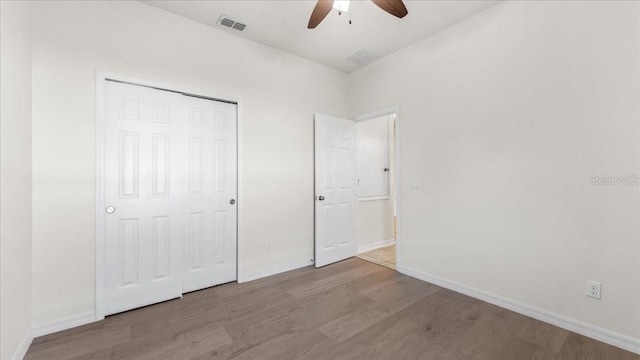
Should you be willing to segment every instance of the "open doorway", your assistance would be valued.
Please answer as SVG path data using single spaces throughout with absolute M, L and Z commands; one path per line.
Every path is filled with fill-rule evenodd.
M 356 135 L 356 189 L 357 193 L 356 232 L 358 248 L 358 258 L 396 270 L 397 212 L 397 196 L 396 185 L 397 177 L 396 154 L 397 110 L 392 108 L 387 110 L 362 116 L 356 119 L 355 131 Z

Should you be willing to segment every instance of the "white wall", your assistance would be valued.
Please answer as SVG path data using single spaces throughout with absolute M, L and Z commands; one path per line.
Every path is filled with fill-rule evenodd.
M 414 272 L 438 277 L 640 340 L 640 247 L 638 186 L 591 186 L 590 175 L 640 175 L 639 137 L 640 105 L 640 11 L 638 2 L 517 2 L 506 2 L 351 74 L 349 80 L 353 115 L 397 104 L 401 105 L 400 150 L 400 264 Z M 584 296 L 587 278 L 602 282 L 602 300 L 595 300 Z M 422 190 L 411 190 L 409 184 L 416 179 L 424 184 Z
M 243 209 L 240 225 L 245 237 L 241 259 L 243 276 L 248 277 L 291 265 L 310 264 L 313 254 L 313 112 L 320 112 L 342 116 L 347 115 L 346 75 L 323 66 L 137 2 L 66 2 L 45 1 L 34 4 L 33 15 L 34 186 L 33 231 L 34 291 L 33 314 L 35 327 L 93 311 L 95 302 L 95 220 L 95 71 L 99 70 L 179 87 L 201 88 L 241 102 L 241 131 L 243 176 L 240 180 L 244 192 L 239 204 Z M 265 241 L 271 242 L 271 252 L 265 252 Z
M 394 240 L 393 228 L 394 220 L 392 201 L 388 199 L 386 200 L 360 201 L 357 204 L 357 229 L 356 233 L 358 248 L 358 252 L 365 252 L 384 244 L 388 245 L 390 240 Z
M 27 2 L 15 1 L 0 1 L 0 8 L 0 360 L 22 357 L 31 340 L 31 281 L 32 277 L 31 224 L 31 57 L 31 5 Z
M 380 166 L 379 171 L 386 166 L 390 168 L 390 172 L 386 175 L 388 179 L 388 199 L 382 199 L 362 201 L 360 192 L 357 205 L 357 226 L 356 235 L 359 252 L 365 252 L 394 240 L 394 206 L 393 199 L 395 195 L 393 191 L 394 169 L 392 165 L 394 141 L 394 129 L 392 115 L 388 115 L 380 118 L 362 120 L 356 123 L 356 136 L 359 144 L 363 142 L 369 145 L 359 145 L 357 156 L 359 178 L 368 174 L 361 175 L 362 161 L 376 161 L 373 158 L 360 156 L 369 146 L 379 147 L 380 137 L 383 137 L 384 146 L 388 147 L 384 166 Z M 369 123 L 382 120 L 387 124 L 384 132 Z
M 382 171 L 389 166 L 388 116 L 380 117 L 356 122 L 355 126 L 356 136 L 356 148 L 357 160 L 356 158 L 357 182 L 358 186 L 357 193 L 359 200 L 371 199 L 373 197 L 389 196 L 389 183 L 388 172 Z

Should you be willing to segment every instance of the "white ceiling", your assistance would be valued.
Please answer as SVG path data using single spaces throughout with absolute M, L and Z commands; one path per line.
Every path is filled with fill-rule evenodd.
M 340 17 L 334 9 L 315 30 L 307 29 L 309 17 L 315 5 L 315 0 L 245 0 L 227 1 L 215 0 L 203 1 L 141 0 L 150 5 L 220 29 L 217 22 L 221 14 L 227 15 L 237 21 L 248 25 L 244 32 L 223 29 L 238 35 L 303 57 L 345 72 L 350 72 L 362 66 L 345 58 L 360 50 L 364 49 L 377 55 L 383 57 L 499 3 L 501 1 L 485 0 L 466 1 L 462 0 L 436 1 L 404 0 L 409 13 L 405 18 L 399 19 L 386 13 L 368 0 L 351 0 L 350 9 L 352 24 L 347 23 L 349 14 L 343 13 Z

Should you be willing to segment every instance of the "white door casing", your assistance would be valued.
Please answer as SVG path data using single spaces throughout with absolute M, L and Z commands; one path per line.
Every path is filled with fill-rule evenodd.
M 110 314 L 178 297 L 184 292 L 235 280 L 236 274 L 236 211 L 228 201 L 235 198 L 236 186 L 235 105 L 188 97 L 182 94 L 115 82 L 107 81 L 104 132 L 104 201 L 106 213 L 104 217 L 104 313 Z M 212 181 L 217 181 L 222 177 L 227 185 L 222 193 L 214 191 L 221 188 Z M 219 139 L 227 141 L 222 152 L 215 151 Z M 215 121 L 223 118 L 226 124 L 223 128 Z M 224 206 L 221 198 L 228 196 Z M 221 247 L 224 254 L 217 252 Z
M 324 266 L 356 255 L 357 247 L 355 236 L 355 204 L 356 200 L 355 185 L 355 122 L 321 114 L 315 114 L 315 253 L 315 263 L 316 267 Z

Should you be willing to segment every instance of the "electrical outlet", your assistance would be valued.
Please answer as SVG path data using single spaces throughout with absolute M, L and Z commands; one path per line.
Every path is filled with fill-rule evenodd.
M 601 284 L 598 282 L 590 280 L 588 280 L 587 283 L 586 295 L 593 298 L 600 299 L 601 297 Z
M 271 243 L 269 242 L 265 242 L 265 249 L 266 251 L 270 251 L 271 249 Z

